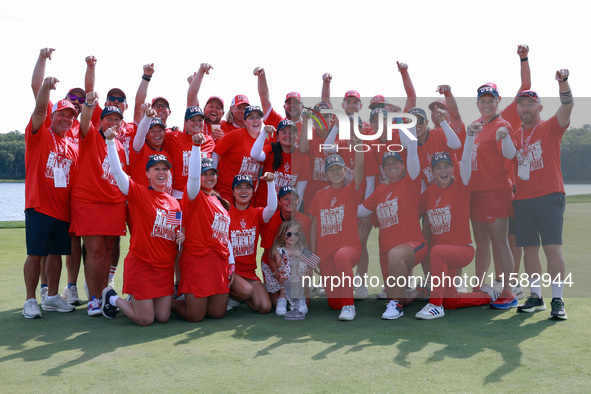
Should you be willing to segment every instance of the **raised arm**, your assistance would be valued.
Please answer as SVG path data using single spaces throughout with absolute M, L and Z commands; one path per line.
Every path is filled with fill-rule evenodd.
M 207 63 L 202 63 L 199 68 L 198 71 L 188 78 L 189 86 L 187 94 L 187 107 L 199 106 L 198 94 L 203 80 L 204 75 L 209 74 L 209 71 L 213 69 L 211 65 Z
M 364 177 L 364 152 L 360 149 L 355 150 L 355 156 L 354 171 L 353 178 L 354 176 L 355 186 L 356 190 L 359 190 L 362 184 Z M 352 136 L 354 146 L 357 146 L 361 144 L 361 140 L 359 140 L 356 136 Z
M 522 91 L 531 89 L 531 76 L 529 63 L 528 58 L 529 49 L 528 45 L 520 44 L 518 46 L 517 53 L 520 58 L 521 82 L 521 86 L 519 89 L 518 93 L 522 92 Z
M 560 126 L 564 128 L 568 126 L 570 122 L 570 118 L 574 104 L 574 101 L 570 87 L 568 82 L 569 70 L 567 69 L 561 69 L 556 72 L 556 79 L 559 83 L 560 97 L 561 105 L 557 111 L 556 116 Z
M 267 114 L 272 105 L 270 101 L 270 96 L 264 68 L 260 67 L 256 67 L 253 72 L 253 73 L 257 78 L 258 83 L 257 84 L 259 95 L 261 102 L 262 108 L 265 115 Z
M 106 141 L 108 157 L 109 162 L 111 171 L 116 181 L 119 188 L 124 195 L 128 195 L 129 191 L 129 186 L 130 184 L 128 175 L 122 170 L 121 165 L 115 143 L 116 132 L 115 131 L 115 126 L 104 131 L 104 134 Z
M 134 123 L 138 124 L 143 116 L 142 104 L 144 104 L 147 96 L 149 82 L 150 82 L 154 72 L 154 63 L 153 63 L 143 65 L 143 75 L 140 84 L 136 93 L 134 109 Z
M 42 126 L 45 121 L 47 114 L 47 106 L 49 102 L 50 96 L 50 91 L 56 89 L 56 86 L 59 81 L 56 77 L 46 77 L 39 89 L 36 98 L 36 103 L 35 108 L 32 115 L 32 134 L 36 134 Z
M 88 92 L 86 95 L 86 101 L 83 108 L 80 118 L 80 133 L 82 138 L 86 137 L 90 129 L 91 125 L 91 120 L 94 109 L 98 99 L 98 92 Z
M 275 174 L 271 172 L 266 172 L 259 180 L 267 182 L 267 205 L 264 209 L 262 214 L 264 222 L 267 223 L 271 219 L 275 212 L 277 208 L 277 195 L 275 191 L 275 186 L 274 182 Z
M 437 108 L 434 116 L 434 120 L 439 123 L 443 130 L 447 140 L 447 146 L 451 149 L 455 150 L 461 148 L 461 142 L 458 136 L 445 119 L 445 115 L 446 111 L 441 108 Z
M 265 125 L 252 147 L 250 153 L 250 157 L 254 160 L 258 162 L 264 162 L 266 158 L 266 154 L 264 152 L 264 144 L 268 134 L 272 136 L 275 131 L 276 131 L 274 127 L 270 125 Z
M 88 56 L 84 59 L 87 65 L 85 76 L 85 92 L 91 92 L 95 90 L 95 69 L 97 61 L 96 56 Z
M 47 59 L 51 60 L 52 54 L 55 50 L 54 48 L 44 48 L 40 50 L 38 59 L 35 65 L 32 77 L 31 85 L 33 93 L 35 98 L 37 98 L 39 92 L 44 82 L 45 71 L 46 63 Z
M 482 125 L 473 123 L 468 126 L 466 132 L 466 140 L 465 140 L 463 152 L 460 164 L 460 174 L 462 181 L 464 185 L 468 185 L 471 176 L 472 166 L 472 157 L 475 135 L 482 130 Z
M 448 85 L 438 85 L 437 92 L 444 95 L 446 103 L 447 108 L 449 112 L 450 121 L 451 125 L 456 132 L 459 131 L 462 125 L 462 121 L 457 102 L 454 96 L 451 91 L 451 87 Z
M 332 79 L 332 75 L 329 73 L 324 73 L 322 77 L 323 81 L 321 93 L 321 98 L 322 102 L 324 102 L 328 103 L 332 105 L 330 101 L 330 86 Z
M 151 121 L 156 114 L 155 110 L 151 108 L 151 104 L 149 103 L 142 104 L 142 109 L 144 112 L 144 116 L 141 121 L 139 125 L 135 136 L 132 144 L 134 152 L 140 152 L 140 151 L 145 143 L 145 139 L 149 130 Z
M 187 187 L 187 195 L 190 201 L 193 201 L 199 192 L 201 187 L 200 183 L 201 181 L 201 145 L 205 142 L 205 138 L 202 133 L 198 133 L 192 136 L 193 144 L 191 155 L 189 159 L 189 165 Z
M 412 108 L 416 106 L 416 92 L 414 88 L 413 84 L 408 71 L 408 65 L 405 63 L 401 63 L 397 61 L 398 70 L 401 74 L 402 79 L 404 88 L 406 93 L 407 99 L 404 110 L 405 112 Z

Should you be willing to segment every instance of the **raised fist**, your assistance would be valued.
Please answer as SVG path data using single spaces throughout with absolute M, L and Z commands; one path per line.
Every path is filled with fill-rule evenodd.
M 271 125 L 265 125 L 264 127 L 264 131 L 270 136 L 272 137 L 276 131 L 275 127 Z
M 40 50 L 40 58 L 48 59 L 51 60 L 52 52 L 56 50 L 53 48 L 44 48 Z
M 97 60 L 95 56 L 87 56 L 85 59 L 87 66 L 91 67 L 95 67 Z
M 145 64 L 143 67 L 144 74 L 148 76 L 152 76 L 154 72 L 154 63 L 149 63 L 151 64 Z
M 103 132 L 104 135 L 107 140 L 113 140 L 117 135 L 116 130 L 117 132 L 117 128 L 116 126 L 112 126 Z
M 439 85 L 436 90 L 438 93 L 443 94 L 450 92 L 451 92 L 451 86 L 449 85 Z
M 98 99 L 99 97 L 97 92 L 93 91 L 92 92 L 88 92 L 86 95 L 86 103 L 88 103 L 90 105 L 94 104 Z
M 201 71 L 206 74 L 209 74 L 209 71 L 213 69 L 213 67 L 208 63 L 202 63 L 200 66 L 200 71 Z
M 556 75 L 555 77 L 557 81 L 562 82 L 566 81 L 569 75 L 569 70 L 567 69 L 561 69 L 556 71 Z
M 265 172 L 263 176 L 260 177 L 260 180 L 263 181 L 270 182 L 274 181 L 275 177 L 275 174 L 272 172 Z
M 256 67 L 253 72 L 254 75 L 258 77 L 264 76 L 265 73 L 264 68 L 260 67 Z
M 482 131 L 483 125 L 478 123 L 473 123 L 469 125 L 468 126 L 466 132 L 468 136 L 474 136 L 478 133 Z
M 402 73 L 407 72 L 408 70 L 408 65 L 406 63 L 402 63 L 397 61 L 398 71 Z
M 204 142 L 205 144 L 205 135 L 204 137 L 203 133 L 197 133 L 192 136 L 193 145 L 194 144 L 200 147 Z
M 323 81 L 330 83 L 332 80 L 332 75 L 329 73 L 324 73 L 322 77 Z
M 517 53 L 521 59 L 526 58 L 528 55 L 529 49 L 528 45 L 523 44 L 519 44 L 518 46 Z

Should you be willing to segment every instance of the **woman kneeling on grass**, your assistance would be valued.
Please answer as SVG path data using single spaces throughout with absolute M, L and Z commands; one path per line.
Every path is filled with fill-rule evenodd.
M 114 140 L 115 136 L 114 128 L 109 128 L 104 133 L 106 140 L 109 162 L 118 187 L 126 197 L 134 227 L 130 242 L 129 252 L 125 259 L 123 292 L 132 296 L 130 301 L 120 298 L 111 286 L 107 286 L 102 293 L 102 314 L 108 318 L 115 318 L 118 308 L 131 320 L 137 324 L 144 326 L 152 324 L 154 320 L 165 323 L 170 318 L 172 298 L 174 290 L 174 262 L 178 250 L 177 245 L 183 242 L 185 236 L 177 229 L 181 224 L 176 222 L 180 212 L 180 207 L 176 199 L 164 192 L 170 176 L 171 165 L 165 156 L 159 154 L 150 156 L 146 165 L 146 175 L 149 180 L 150 188 L 138 184 L 132 180 L 122 171 Z
M 471 172 L 471 160 L 474 142 L 474 137 L 478 128 L 471 124 L 467 129 L 467 136 L 460 166 L 461 181 L 453 178 L 454 169 L 450 155 L 446 152 L 435 153 L 432 157 L 432 171 L 438 183 L 428 187 L 421 197 L 420 206 L 420 211 L 427 215 L 431 236 L 430 241 L 431 271 L 433 287 L 430 294 L 429 303 L 420 311 L 415 314 L 416 318 L 426 320 L 438 318 L 445 316 L 444 309 L 452 309 L 490 304 L 491 300 L 487 293 L 477 292 L 461 294 L 457 292 L 453 280 L 459 272 L 471 262 L 474 256 L 474 250 L 470 233 L 470 223 L 469 219 L 471 190 L 469 183 Z
M 217 183 L 218 171 L 214 167 L 211 159 L 201 157 L 201 146 L 205 141 L 203 134 L 199 133 L 193 135 L 193 146 L 189 162 L 188 181 L 181 203 L 185 217 L 186 239 L 179 263 L 181 272 L 179 292 L 184 294 L 185 300 L 178 299 L 173 301 L 173 312 L 182 318 L 192 322 L 199 322 L 207 316 L 213 318 L 221 318 L 225 315 L 228 302 L 230 287 L 233 282 L 235 265 L 229 235 L 230 216 L 228 211 L 229 203 L 223 199 L 213 190 Z

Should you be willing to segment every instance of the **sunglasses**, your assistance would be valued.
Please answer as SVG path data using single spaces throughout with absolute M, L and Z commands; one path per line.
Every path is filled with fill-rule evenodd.
M 417 124 L 423 124 L 425 121 L 422 117 L 417 117 Z
M 107 99 L 112 102 L 117 102 L 122 103 L 126 101 L 127 100 L 123 97 L 108 96 Z
M 81 104 L 83 104 L 85 102 L 85 98 L 82 98 L 72 94 L 69 94 L 68 97 L 70 101 L 76 101 Z
M 287 237 L 291 238 L 292 237 L 299 237 L 301 234 L 301 232 L 297 231 L 299 232 L 287 232 L 285 233 Z

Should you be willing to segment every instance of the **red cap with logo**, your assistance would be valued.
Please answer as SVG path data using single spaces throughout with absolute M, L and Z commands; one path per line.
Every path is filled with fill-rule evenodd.
M 237 106 L 242 104 L 246 104 L 250 105 L 247 96 L 238 94 L 240 95 L 237 95 L 232 99 L 231 106 Z
M 52 108 L 52 114 L 58 111 L 66 110 L 67 109 L 71 109 L 74 113 L 75 116 L 77 113 L 76 107 L 68 100 L 60 100 L 54 104 Z
M 302 103 L 301 95 L 297 92 L 293 91 L 295 92 L 289 92 L 286 96 L 285 101 L 287 101 L 291 99 L 292 98 L 294 98 L 301 103 Z
M 358 99 L 360 99 L 360 93 L 355 90 L 350 90 L 346 92 L 344 97 L 345 99 L 349 97 L 354 97 Z

